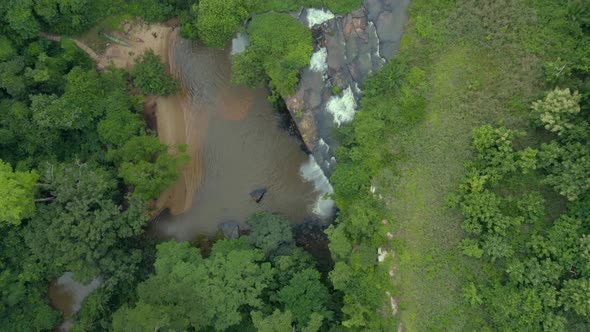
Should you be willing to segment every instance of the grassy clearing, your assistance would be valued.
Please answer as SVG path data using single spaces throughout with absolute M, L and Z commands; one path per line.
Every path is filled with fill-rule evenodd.
M 509 127 L 526 130 L 528 122 L 528 103 L 541 95 L 544 88 L 543 65 L 540 55 L 529 51 L 529 40 L 543 40 L 540 31 L 526 39 L 522 31 L 535 31 L 533 22 L 516 16 L 523 13 L 535 13 L 533 8 L 520 1 L 478 4 L 467 1 L 457 4 L 440 1 L 414 1 L 411 6 L 410 19 L 402 44 L 402 54 L 410 57 L 411 64 L 420 68 L 427 74 L 428 88 L 423 120 L 416 126 L 408 127 L 390 134 L 390 149 L 401 152 L 399 160 L 382 174 L 398 173 L 395 185 L 383 186 L 391 217 L 396 223 L 393 230 L 397 237 L 398 265 L 395 281 L 400 301 L 402 322 L 408 331 L 463 331 L 473 329 L 483 317 L 481 313 L 464 305 L 461 294 L 464 283 L 481 274 L 485 267 L 461 254 L 458 245 L 463 236 L 460 214 L 445 207 L 445 198 L 457 189 L 465 173 L 464 162 L 471 157 L 470 141 L 473 128 L 488 123 L 502 123 Z M 540 139 L 535 132 L 529 132 L 530 140 Z M 383 175 L 376 182 L 388 183 Z

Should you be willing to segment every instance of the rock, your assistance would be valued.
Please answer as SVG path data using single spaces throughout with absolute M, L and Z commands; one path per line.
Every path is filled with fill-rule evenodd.
M 295 93 L 285 99 L 287 107 L 293 117 L 306 146 L 312 153 L 325 174 L 330 175 L 336 161 L 334 153 L 338 143 L 330 137 L 334 127 L 339 125 L 327 107 L 335 90 L 330 87 L 337 86 L 342 91 L 351 88 L 357 105 L 363 93 L 359 88 L 371 72 L 375 72 L 398 52 L 404 25 L 407 19 L 407 6 L 411 0 L 364 0 L 362 6 L 348 14 L 340 15 L 312 27 L 315 52 L 320 48 L 326 48 L 327 71 L 319 72 L 307 68 L 302 71 L 298 88 Z M 307 10 L 291 13 L 299 18 L 307 26 Z M 316 144 L 320 139 L 331 146 L 329 150 L 322 149 L 322 144 Z
M 267 191 L 267 189 L 265 188 L 260 188 L 250 192 L 250 194 L 251 198 L 257 203 L 259 203 L 263 198 Z
M 226 239 L 235 239 L 239 238 L 240 234 L 240 227 L 238 222 L 234 221 L 227 221 L 219 225 L 219 228 L 223 233 Z

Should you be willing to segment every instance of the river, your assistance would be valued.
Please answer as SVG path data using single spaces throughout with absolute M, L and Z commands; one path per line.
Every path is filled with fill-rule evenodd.
M 148 233 L 160 239 L 193 240 L 199 235 L 214 235 L 223 221 L 235 221 L 243 225 L 249 215 L 257 211 L 264 210 L 278 213 L 288 218 L 294 223 L 302 223 L 307 220 L 322 218 L 317 214 L 322 211 L 325 217 L 330 216 L 333 208 L 331 201 L 319 201 L 317 197 L 331 191 L 331 187 L 317 164 L 302 148 L 302 141 L 284 128 L 289 116 L 275 111 L 268 99 L 268 93 L 265 88 L 253 89 L 231 83 L 231 46 L 223 50 L 204 47 L 198 43 L 172 35 L 170 46 L 172 51 L 160 50 L 161 55 L 166 53 L 172 69 L 183 85 L 179 96 L 157 98 L 157 126 L 160 137 L 166 143 L 186 143 L 191 160 L 178 183 L 165 193 L 162 202 L 169 208 L 148 226 Z M 50 284 L 49 293 L 52 305 L 63 313 L 65 321 L 58 329 L 67 330 L 83 299 L 100 284 L 98 277 L 90 284 L 85 286 L 74 281 L 67 271 L 62 277 Z M 259 204 L 250 197 L 250 192 L 259 188 L 266 188 L 266 193 Z
M 281 126 L 285 117 L 273 109 L 265 89 L 252 89 L 231 83 L 230 46 L 222 50 L 205 47 L 194 41 L 177 38 L 171 60 L 184 88 L 187 108 L 184 113 L 184 128 L 189 149 L 196 149 L 197 167 L 190 172 L 199 179 L 191 208 L 184 213 L 176 215 L 164 214 L 151 225 L 150 232 L 163 239 L 191 240 L 198 234 L 210 235 L 216 232 L 220 223 L 226 221 L 244 222 L 249 215 L 260 210 L 265 210 L 280 213 L 295 223 L 300 223 L 310 216 L 312 207 L 316 199 L 313 184 L 303 180 L 300 174 L 300 166 L 308 161 L 308 155 L 302 150 L 300 141 Z M 260 203 L 255 203 L 248 193 L 258 188 L 266 188 L 267 192 Z

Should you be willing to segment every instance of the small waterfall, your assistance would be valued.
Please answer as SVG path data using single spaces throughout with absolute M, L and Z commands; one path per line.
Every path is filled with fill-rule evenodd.
M 334 119 L 334 123 L 339 126 L 343 123 L 349 122 L 353 120 L 355 114 L 355 110 L 357 105 L 355 97 L 350 86 L 339 96 L 332 96 L 328 102 L 326 106 L 326 110 L 333 115 Z
M 241 32 L 239 32 L 232 41 L 231 55 L 232 55 L 244 52 L 246 49 L 248 45 L 249 47 L 250 41 L 248 36 L 249 35 Z
M 320 47 L 317 51 L 313 53 L 310 62 L 310 70 L 314 72 L 319 72 L 325 75 L 326 72 L 328 68 L 327 59 L 327 49 L 324 47 Z
M 318 195 L 314 207 L 313 212 L 320 217 L 325 218 L 333 216 L 335 204 L 333 200 L 326 196 L 333 194 L 333 188 L 325 174 L 316 161 L 313 155 L 309 155 L 309 160 L 300 167 L 300 174 L 303 179 L 308 182 L 313 182 L 315 190 Z

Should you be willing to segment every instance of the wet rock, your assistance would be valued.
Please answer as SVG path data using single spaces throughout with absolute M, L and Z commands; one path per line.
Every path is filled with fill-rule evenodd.
M 234 221 L 226 221 L 219 225 L 219 228 L 223 233 L 226 239 L 235 239 L 239 238 L 240 234 L 240 226 L 238 222 Z
M 333 95 L 351 89 L 355 100 L 354 112 L 363 93 L 359 88 L 371 73 L 379 69 L 386 61 L 391 59 L 398 51 L 404 24 L 407 19 L 407 7 L 410 0 L 364 0 L 363 5 L 356 10 L 346 15 L 337 15 L 332 18 L 312 26 L 315 52 L 322 48 L 326 48 L 325 64 L 318 63 L 318 58 L 314 63 L 315 71 L 308 67 L 302 71 L 298 88 L 292 96 L 285 99 L 287 107 L 297 125 L 306 145 L 326 175 L 330 175 L 336 163 L 334 152 L 338 144 L 333 136 L 334 128 L 340 125 L 341 110 L 329 108 Z M 305 9 L 293 14 L 304 24 L 309 25 L 309 10 Z M 331 149 L 321 149 L 320 140 L 329 145 Z M 316 68 L 327 68 L 321 71 Z M 346 117 L 348 121 L 353 117 Z
M 257 203 L 259 203 L 263 198 L 267 191 L 267 188 L 260 188 L 250 192 L 250 194 L 251 198 Z

